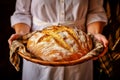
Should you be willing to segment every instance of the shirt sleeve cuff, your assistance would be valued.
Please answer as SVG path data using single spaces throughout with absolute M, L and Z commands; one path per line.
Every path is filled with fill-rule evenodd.
M 15 24 L 20 23 L 24 23 L 30 26 L 31 26 L 31 20 L 30 16 L 11 16 L 11 26 L 12 28 Z
M 107 23 L 107 19 L 106 15 L 101 13 L 102 14 L 93 14 L 89 15 L 89 17 L 87 19 L 87 25 L 91 23 L 100 21 L 101 22 L 105 22 L 106 25 Z

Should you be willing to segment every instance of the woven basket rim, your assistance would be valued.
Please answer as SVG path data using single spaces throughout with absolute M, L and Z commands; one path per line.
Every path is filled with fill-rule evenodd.
M 92 56 L 87 56 L 87 58 L 85 54 L 83 57 L 82 57 L 76 60 L 68 61 L 59 62 L 51 61 L 46 61 L 39 59 L 31 57 L 22 53 L 23 52 L 18 51 L 18 53 L 20 56 L 28 61 L 32 61 L 31 62 L 43 65 L 50 66 L 70 66 L 83 63 L 84 62 L 92 59 L 94 57 Z

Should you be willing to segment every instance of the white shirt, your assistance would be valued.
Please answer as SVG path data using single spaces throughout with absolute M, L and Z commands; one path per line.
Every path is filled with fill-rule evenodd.
M 87 25 L 93 22 L 100 21 L 107 22 L 107 19 L 104 10 L 102 6 L 102 0 L 17 0 L 16 5 L 16 9 L 14 13 L 11 17 L 11 24 L 12 26 L 18 23 L 25 23 L 31 26 L 32 30 L 34 30 L 43 29 L 48 23 L 48 25 L 52 24 L 51 25 L 55 23 L 62 24 L 68 23 L 68 26 L 70 23 L 70 26 L 79 27 L 83 30 L 85 31 L 85 25 Z M 23 80 L 93 80 L 93 73 L 92 75 L 93 70 L 92 61 L 88 61 L 84 63 L 73 66 L 63 67 L 57 67 L 45 66 L 29 62 L 29 61 L 24 60 L 23 65 Z
M 86 24 L 89 24 L 96 21 L 101 21 L 106 22 L 107 20 L 105 13 L 103 9 L 102 4 L 103 0 L 17 0 L 16 5 L 16 10 L 15 12 L 11 18 L 11 24 L 12 26 L 17 23 L 25 23 L 29 25 L 30 26 L 34 27 L 33 18 L 37 19 L 37 21 L 51 23 L 72 22 L 77 22 L 77 27 L 80 27 L 82 24 L 84 26 L 86 20 Z M 39 25 L 40 29 L 45 28 L 43 27 L 45 26 L 41 27 Z M 85 29 L 84 27 L 83 30 Z

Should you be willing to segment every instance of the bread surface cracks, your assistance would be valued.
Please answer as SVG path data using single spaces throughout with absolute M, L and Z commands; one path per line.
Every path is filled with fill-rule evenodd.
M 74 45 L 71 44 L 70 46 L 65 40 L 67 37 L 73 40 L 75 40 L 75 44 L 76 42 L 77 46 L 80 46 L 78 40 L 77 42 L 78 38 L 79 37 L 77 37 L 75 32 L 71 29 L 67 27 L 62 26 L 58 27 L 60 26 L 54 26 L 54 27 L 46 29 L 45 29 L 41 32 L 44 34 L 46 34 L 38 40 L 38 43 L 45 40 L 46 41 L 48 41 L 52 38 L 54 38 L 56 42 L 59 46 L 63 47 L 68 50 L 72 52 L 75 52 L 72 47 Z M 67 36 L 66 34 L 65 37 L 64 37 L 58 33 L 62 33 L 66 32 L 67 32 Z M 63 34 L 63 35 L 64 35 L 65 34 Z
M 28 41 L 28 45 L 27 47 L 29 51 L 37 57 L 42 59 L 44 60 L 53 61 L 64 60 L 62 61 L 74 60 L 79 58 L 87 53 L 91 48 L 89 46 L 89 42 L 87 43 L 85 42 L 90 41 L 92 40 L 88 39 L 90 37 L 83 32 L 78 29 L 74 29 L 69 27 L 61 26 L 51 26 L 53 27 L 48 27 L 44 29 L 41 31 L 36 32 L 31 38 L 30 37 Z M 86 48 L 88 49 L 85 49 Z

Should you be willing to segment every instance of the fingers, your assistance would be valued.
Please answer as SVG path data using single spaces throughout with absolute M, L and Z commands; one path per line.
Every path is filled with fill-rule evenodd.
M 108 41 L 105 36 L 101 35 L 101 40 L 103 43 L 104 47 L 108 47 Z
M 21 36 L 18 34 L 12 34 L 10 38 L 8 40 L 9 45 L 11 45 L 13 40 L 15 40 L 19 38 Z
M 97 57 L 93 58 L 93 60 L 95 60 L 105 55 L 108 50 L 108 41 L 104 35 L 100 34 L 95 34 L 95 36 L 94 34 L 95 38 L 102 42 L 104 46 L 104 49 L 102 53 Z
M 100 34 L 96 34 L 94 35 L 96 39 L 97 39 L 103 43 L 104 47 L 107 47 L 108 45 L 108 41 L 104 35 Z
M 103 42 L 104 47 L 108 47 L 108 40 L 106 39 L 104 39 Z

